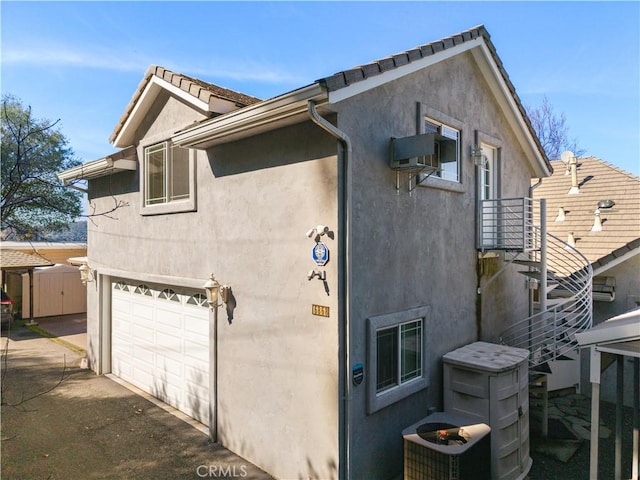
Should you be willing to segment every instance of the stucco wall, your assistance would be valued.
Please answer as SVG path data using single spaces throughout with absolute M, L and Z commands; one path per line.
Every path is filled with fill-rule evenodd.
M 237 302 L 234 321 L 230 326 L 221 308 L 219 328 L 218 396 L 219 432 L 221 444 L 280 478 L 336 477 L 338 465 L 338 398 L 337 241 L 322 237 L 332 254 L 326 267 L 328 295 L 319 279 L 307 280 L 307 273 L 315 267 L 311 255 L 314 242 L 304 234 L 318 224 L 326 224 L 337 235 L 337 165 L 335 140 L 308 123 L 241 142 L 197 153 L 197 212 L 141 217 L 138 173 L 123 173 L 91 182 L 92 201 L 103 209 L 112 204 L 111 192 L 130 205 L 115 211 L 114 219 L 98 217 L 89 228 L 89 262 L 100 271 L 139 278 L 158 276 L 192 285 L 198 278 L 201 286 L 212 272 L 221 283 L 231 285 Z M 181 113 L 184 105 L 169 99 L 155 109 L 159 118 L 142 129 L 158 141 L 175 130 L 175 117 L 192 120 Z M 92 359 L 96 361 L 98 336 L 97 295 L 93 292 L 90 299 L 89 338 Z M 330 307 L 330 318 L 312 315 L 312 304 Z
M 351 440 L 351 472 L 361 478 L 389 478 L 402 472 L 402 429 L 427 415 L 428 407 L 442 409 L 442 354 L 478 339 L 476 323 L 476 177 L 470 151 L 476 129 L 502 141 L 502 196 L 527 196 L 530 179 L 523 157 L 503 116 L 493 103 L 492 96 L 468 54 L 449 60 L 338 104 L 338 126 L 348 134 L 353 143 L 352 228 L 349 253 L 352 278 L 350 295 L 351 365 L 362 361 L 369 380 L 375 365 L 367 365 L 366 318 L 426 305 L 432 307 L 425 328 L 431 387 L 370 415 L 366 411 L 367 390 L 366 383 L 352 389 L 350 418 Z M 401 174 L 401 189 L 397 193 L 395 173 L 389 168 L 389 138 L 416 135 L 417 102 L 462 122 L 462 179 L 460 191 L 419 186 L 409 195 L 406 174 Z M 509 270 L 483 296 L 483 330 L 487 339 L 494 340 L 502 324 L 527 316 L 527 292 L 524 279 Z
M 139 172 L 118 174 L 90 182 L 91 200 L 104 209 L 113 205 L 112 194 L 129 205 L 114 212 L 115 219 L 99 217 L 89 228 L 89 261 L 98 271 L 139 278 L 150 276 L 192 286 L 213 272 L 221 283 L 231 285 L 237 300 L 236 318 L 231 326 L 221 322 L 219 345 L 219 396 L 220 438 L 224 445 L 280 478 L 336 478 L 340 467 L 338 445 L 340 414 L 339 373 L 338 219 L 346 206 L 339 203 L 340 160 L 336 156 L 336 140 L 308 122 L 212 149 L 197 154 L 197 211 L 179 214 L 140 216 Z M 476 189 L 475 168 L 469 154 L 475 130 L 499 140 L 502 151 L 502 196 L 527 196 L 530 177 L 523 156 L 506 121 L 468 53 L 336 104 L 337 124 L 353 141 L 352 172 L 350 188 L 349 279 L 350 360 L 347 371 L 356 363 L 365 363 L 365 383 L 352 389 L 348 410 L 352 478 L 389 478 L 402 473 L 402 429 L 427 415 L 429 407 L 442 408 L 442 354 L 480 338 L 495 341 L 504 324 L 526 317 L 527 297 L 524 280 L 510 268 L 482 294 L 482 312 L 477 312 Z M 367 365 L 367 318 L 421 306 L 431 307 L 425 329 L 430 387 L 371 414 L 367 414 L 367 385 L 373 365 Z M 405 174 L 398 192 L 388 156 L 390 138 L 417 134 L 417 103 L 462 122 L 462 183 L 454 188 L 418 187 L 409 195 Z M 159 118 L 140 127 L 143 145 L 160 139 L 198 118 L 180 102 L 161 95 L 152 113 Z M 328 296 L 320 280 L 307 281 L 313 243 L 304 233 L 319 223 L 329 226 L 336 239 L 322 238 L 332 252 L 327 271 Z M 89 339 L 91 360 L 97 361 L 98 309 L 103 309 L 94 290 L 90 288 Z M 312 303 L 330 307 L 330 318 L 311 315 Z

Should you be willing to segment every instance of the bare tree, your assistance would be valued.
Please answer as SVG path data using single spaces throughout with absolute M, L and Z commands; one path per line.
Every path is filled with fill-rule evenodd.
M 556 160 L 560 158 L 562 152 L 568 150 L 572 151 L 576 156 L 580 156 L 584 154 L 585 150 L 579 147 L 575 139 L 569 139 L 569 129 L 566 123 L 566 117 L 564 113 L 557 115 L 546 96 L 542 99 L 542 103 L 538 108 L 525 107 L 533 128 L 537 135 L 547 156 L 551 160 Z

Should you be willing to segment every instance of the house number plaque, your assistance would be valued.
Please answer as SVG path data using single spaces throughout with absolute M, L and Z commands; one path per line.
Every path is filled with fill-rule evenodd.
M 330 307 L 313 304 L 312 305 L 312 314 L 317 316 L 328 317 L 330 316 Z

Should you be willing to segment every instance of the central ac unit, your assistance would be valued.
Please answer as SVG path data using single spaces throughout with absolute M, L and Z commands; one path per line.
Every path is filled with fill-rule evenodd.
M 459 415 L 444 413 L 434 413 L 404 430 L 404 480 L 490 480 L 491 474 L 490 427 L 483 423 L 475 424 L 467 418 Z

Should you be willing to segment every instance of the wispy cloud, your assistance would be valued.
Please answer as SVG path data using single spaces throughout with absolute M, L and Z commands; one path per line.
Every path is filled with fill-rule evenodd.
M 236 81 L 257 82 L 275 84 L 299 84 L 307 80 L 301 76 L 282 71 L 270 66 L 263 65 L 257 62 L 243 62 L 236 59 L 230 60 L 220 59 L 213 61 L 208 57 L 206 63 L 199 61 L 192 62 L 183 58 L 178 61 L 133 51 L 115 51 L 102 47 L 84 49 L 80 47 L 55 45 L 40 45 L 32 47 L 16 46 L 6 46 L 2 48 L 2 67 L 73 68 L 98 69 L 112 71 L 142 73 L 150 64 L 158 64 L 170 69 L 189 75 L 199 75 L 209 78 L 228 79 Z

